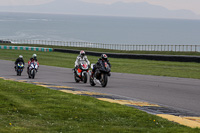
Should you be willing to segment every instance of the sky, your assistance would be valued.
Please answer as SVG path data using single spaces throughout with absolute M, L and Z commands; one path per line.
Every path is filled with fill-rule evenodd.
M 200 4 L 200 0 L 80 0 L 82 1 L 92 3 L 107 4 L 111 4 L 117 2 L 146 2 L 153 5 L 158 5 L 166 8 L 170 10 L 178 10 L 182 9 L 189 10 L 195 13 L 196 14 L 200 15 L 200 10 L 199 6 Z M 28 5 L 38 5 L 43 4 L 54 1 L 58 1 L 59 3 L 59 0 L 0 0 L 0 6 L 11 6 Z
M 28 5 L 38 5 L 43 4 L 54 1 L 56 0 L 0 0 L 0 6 L 13 6 Z
M 153 5 L 157 5 L 162 6 L 170 10 L 179 10 L 181 9 L 190 10 L 195 13 L 200 15 L 200 7 L 199 9 L 200 4 L 200 0 L 82 0 L 82 1 L 94 3 L 108 4 L 112 4 L 112 3 L 121 1 L 122 2 L 146 2 Z

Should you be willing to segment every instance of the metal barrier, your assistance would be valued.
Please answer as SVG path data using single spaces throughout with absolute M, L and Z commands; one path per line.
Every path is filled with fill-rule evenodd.
M 2 39 L 0 43 L 4 43 L 4 42 L 8 43 L 9 42 L 15 44 L 33 44 L 48 45 L 61 46 L 78 47 L 96 48 L 107 49 L 116 50 L 133 51 L 170 51 L 187 52 L 200 52 L 200 45 L 142 45 L 118 44 L 109 44 L 99 43 L 81 42 L 75 42 L 57 41 L 39 40 L 20 40 L 4 39 L 4 41 L 2 41 Z

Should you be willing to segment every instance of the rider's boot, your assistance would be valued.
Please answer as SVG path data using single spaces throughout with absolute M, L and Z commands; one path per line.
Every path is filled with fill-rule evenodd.
M 94 72 L 92 70 L 91 74 L 91 78 L 94 79 Z

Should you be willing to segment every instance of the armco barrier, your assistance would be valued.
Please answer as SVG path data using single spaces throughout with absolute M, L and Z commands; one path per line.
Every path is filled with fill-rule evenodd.
M 33 44 L 48 45 L 59 46 L 78 47 L 94 48 L 109 49 L 115 50 L 134 51 L 165 51 L 188 52 L 200 52 L 200 46 L 199 44 L 193 45 L 190 44 L 186 45 L 180 45 L 182 44 L 176 45 L 171 44 L 155 45 L 150 44 L 145 45 L 141 44 L 135 44 L 133 41 L 133 44 L 111 44 L 101 43 L 83 42 L 76 42 L 62 41 L 44 40 L 38 40 L 22 39 L 18 40 L 10 39 L 2 39 L 1 38 L 0 43 L 6 45 L 5 43 L 7 43 L 12 44 L 10 43 L 17 44 Z
M 21 46 L 14 46 L 0 45 L 0 49 L 8 49 L 21 50 L 25 50 L 38 51 L 51 52 L 53 51 L 53 48 L 47 48 L 39 47 L 35 47 Z
M 154 60 L 165 61 L 169 61 L 186 62 L 196 62 L 200 63 L 200 56 L 191 56 L 175 55 L 161 55 L 145 54 L 129 54 L 113 53 L 105 53 L 109 56 L 107 57 L 120 58 L 137 59 L 141 59 Z M 80 51 L 76 50 L 59 49 L 54 49 L 55 52 L 73 53 L 79 54 Z M 92 52 L 86 51 L 86 54 L 88 55 L 99 56 L 99 58 L 102 53 L 98 52 Z

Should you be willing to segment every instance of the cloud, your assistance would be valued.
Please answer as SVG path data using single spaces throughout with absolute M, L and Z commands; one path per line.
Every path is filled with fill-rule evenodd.
M 47 3 L 54 1 L 56 0 L 0 0 L 0 6 L 17 6 L 32 5 L 39 5 Z
M 80 0 L 82 1 L 92 3 L 110 4 L 121 1 L 122 2 L 146 2 L 150 4 L 155 5 L 162 6 L 170 10 L 182 10 L 180 9 L 186 10 L 190 10 L 197 14 L 200 14 L 200 10 L 199 6 L 200 4 L 200 0 Z

